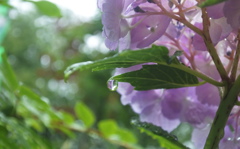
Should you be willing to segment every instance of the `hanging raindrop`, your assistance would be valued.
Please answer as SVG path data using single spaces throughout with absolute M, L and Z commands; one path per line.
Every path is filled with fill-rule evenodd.
M 110 80 L 107 82 L 108 88 L 112 91 L 116 91 L 118 87 L 118 81 L 114 80 Z

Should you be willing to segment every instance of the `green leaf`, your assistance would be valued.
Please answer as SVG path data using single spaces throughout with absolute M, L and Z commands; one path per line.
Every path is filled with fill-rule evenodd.
M 115 80 L 119 82 L 129 82 L 132 86 L 136 87 L 133 89 L 138 90 L 143 90 L 158 89 L 163 88 L 167 89 L 184 87 L 195 86 L 200 85 L 197 78 L 193 75 L 177 68 L 171 67 L 171 65 L 143 65 L 142 69 L 139 70 L 126 73 L 116 76 L 113 77 L 109 80 Z
M 110 140 L 115 141 L 121 142 L 122 143 L 135 144 L 137 141 L 134 135 L 128 130 L 121 128 L 118 127 L 117 123 L 113 120 L 103 120 L 98 123 L 98 127 L 100 131 L 103 135 L 105 137 Z
M 105 137 L 110 138 L 111 138 L 112 134 L 113 135 L 113 139 L 115 134 L 115 133 L 118 128 L 116 127 L 118 127 L 115 121 L 113 120 L 102 120 L 98 123 L 98 127 L 100 131 Z
M 7 57 L 4 51 L 4 48 L 2 47 L 0 47 L 0 61 L 1 59 L 0 68 L 0 80 L 2 80 L 7 86 L 7 87 L 11 89 L 11 91 L 15 91 L 15 90 L 19 85 L 19 84 L 15 75 L 9 63 L 8 62 Z
M 70 114 L 64 111 L 58 111 L 57 114 L 61 119 L 61 120 L 65 122 L 65 124 L 69 125 L 69 126 L 73 124 L 74 124 L 74 117 Z
M 169 59 L 168 53 L 168 49 L 166 47 L 153 45 L 151 48 L 140 50 L 135 50 L 137 51 L 130 50 L 124 51 L 121 53 L 114 55 L 116 56 L 106 58 L 104 59 L 93 62 L 92 61 L 77 63 L 70 66 L 65 70 L 65 77 L 66 79 L 73 73 L 78 70 L 83 70 L 92 69 L 93 71 L 97 71 L 106 69 L 121 68 L 125 68 L 139 64 L 151 62 L 160 63 L 167 63 Z
M 136 126 L 137 126 L 140 131 L 145 133 L 150 136 L 154 139 L 158 141 L 162 148 L 171 149 L 188 149 L 188 148 L 179 142 L 177 141 L 177 137 L 168 133 L 168 132 L 159 127 L 156 126 L 149 123 L 143 122 L 138 121 L 140 120 L 135 120 L 131 123 Z
M 137 73 L 141 73 L 141 77 L 137 75 L 136 72 L 132 73 L 128 73 L 128 75 L 131 74 L 131 77 L 122 79 L 123 75 L 113 78 L 121 82 L 131 82 L 134 84 L 138 84 L 137 80 L 138 81 L 145 80 L 141 83 L 144 85 L 150 85 L 152 86 L 139 87 L 135 87 L 140 89 L 137 90 L 143 90 L 161 88 L 175 88 L 193 86 L 200 85 L 203 83 L 199 84 L 196 76 L 212 84 L 221 86 L 222 84 L 197 71 L 195 71 L 188 67 L 180 63 L 176 57 L 182 54 L 182 52 L 178 51 L 173 55 L 169 56 L 168 50 L 166 47 L 153 45 L 151 48 L 140 50 L 135 51 L 131 50 L 125 51 L 114 56 L 93 62 L 93 61 L 78 63 L 72 65 L 68 67 L 65 71 L 65 80 L 73 73 L 78 70 L 82 70 L 91 69 L 94 71 L 116 68 L 125 68 L 140 64 L 149 63 L 156 63 L 159 65 L 157 70 L 154 70 L 148 73 L 147 71 L 149 70 L 151 66 L 145 66 L 143 70 L 137 71 Z M 136 76 L 140 77 L 132 81 L 132 77 L 136 77 Z M 112 81 L 113 77 L 109 79 Z M 175 73 L 170 75 L 169 73 Z M 166 78 L 169 80 L 164 80 Z M 158 83 L 163 83 L 162 85 Z M 157 81 L 154 83 L 152 82 Z M 150 75 L 151 76 L 145 76 Z
M 76 114 L 80 120 L 82 120 L 84 124 L 87 128 L 89 128 L 94 124 L 95 120 L 96 119 L 94 114 L 93 113 L 86 105 L 81 102 L 78 102 L 75 106 L 75 110 Z
M 53 3 L 48 1 L 43 0 L 41 1 L 37 1 L 25 0 L 32 3 L 33 3 L 39 11 L 40 12 L 45 15 L 52 17 L 60 17 L 62 16 L 61 13 L 60 9 Z
M 226 1 L 227 0 L 206 0 L 199 5 L 201 7 L 205 7 L 218 4 L 219 3 Z

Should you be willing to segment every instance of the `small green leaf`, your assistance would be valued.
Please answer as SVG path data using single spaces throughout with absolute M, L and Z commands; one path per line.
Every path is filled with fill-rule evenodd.
M 117 123 L 113 120 L 103 120 L 98 123 L 98 127 L 100 131 L 104 136 L 105 137 L 109 139 L 109 140 L 116 141 L 124 143 L 133 144 L 135 144 L 137 141 L 134 135 L 128 130 L 121 128 L 118 127 Z
M 57 113 L 60 118 L 61 118 L 61 122 L 62 120 L 65 124 L 70 126 L 71 125 L 74 123 L 74 117 L 70 114 L 64 111 L 58 111 Z
M 171 149 L 188 149 L 188 148 L 179 142 L 177 141 L 177 137 L 168 133 L 168 132 L 162 129 L 162 128 L 149 123 L 143 122 L 138 121 L 140 120 L 135 120 L 131 123 L 136 126 L 137 126 L 140 131 L 145 133 L 150 136 L 154 139 L 158 141 L 162 148 Z
M 39 11 L 40 12 L 45 15 L 52 17 L 60 17 L 62 16 L 61 13 L 60 9 L 53 3 L 48 1 L 43 0 L 41 1 L 37 1 L 25 0 L 32 3 L 33 3 Z
M 110 135 L 114 135 L 117 129 L 117 125 L 115 121 L 113 120 L 103 120 L 98 123 L 98 127 L 101 133 L 102 131 L 103 135 L 109 138 L 112 136 Z
M 72 129 L 77 131 L 84 132 L 86 129 L 83 123 L 81 123 L 78 121 L 75 122 L 68 126 L 68 128 Z
M 80 120 L 82 120 L 84 124 L 87 128 L 89 128 L 93 125 L 95 121 L 95 117 L 93 113 L 86 105 L 81 102 L 77 103 L 75 106 L 75 110 L 76 114 Z
M 199 7 L 200 6 L 201 7 L 205 7 L 218 4 L 219 3 L 226 1 L 227 0 L 205 0 L 204 2 L 200 3 Z
M 135 87 L 134 89 L 137 90 L 142 90 L 159 89 L 163 88 L 167 89 L 194 86 L 200 85 L 197 78 L 193 75 L 182 70 L 177 68 L 171 67 L 171 65 L 143 65 L 142 69 L 139 70 L 126 73 L 116 76 L 115 76 L 110 79 L 120 82 L 127 82 L 131 84 L 131 85 Z

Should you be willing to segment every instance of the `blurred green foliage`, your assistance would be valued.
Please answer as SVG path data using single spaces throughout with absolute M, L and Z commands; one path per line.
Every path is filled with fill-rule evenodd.
M 2 44 L 7 54 L 1 48 L 1 62 L 0 79 L 1 83 L 0 94 L 0 133 L 1 135 L 0 148 L 40 148 L 97 148 L 102 148 L 117 148 L 98 137 L 93 137 L 87 133 L 79 133 L 87 130 L 83 124 L 87 122 L 87 127 L 94 129 L 96 126 L 94 121 L 98 122 L 101 119 L 112 118 L 119 122 L 121 126 L 129 128 L 130 108 L 121 106 L 119 100 L 118 94 L 109 91 L 106 86 L 106 82 L 111 74 L 110 70 L 103 72 L 96 73 L 86 72 L 72 76 L 66 84 L 63 79 L 63 72 L 67 66 L 75 62 L 82 61 L 99 59 L 105 57 L 106 53 L 102 53 L 99 49 L 91 49 L 86 43 L 90 37 L 100 38 L 101 24 L 99 18 L 97 18 L 91 22 L 76 22 L 74 18 L 67 11 L 65 16 L 61 18 L 50 18 L 39 14 L 39 11 L 34 11 L 22 13 L 13 8 L 6 17 L 9 21 L 8 32 Z M 93 111 L 89 110 L 85 104 L 81 103 L 76 103 L 79 101 L 86 103 Z M 79 117 L 79 112 L 83 112 L 85 117 Z M 114 53 L 110 53 L 106 55 L 111 55 Z M 82 118 L 80 122 L 78 118 Z
M 47 16 L 54 17 L 61 17 L 61 12 L 59 8 L 54 4 L 48 1 L 37 1 L 25 0 L 25 1 L 33 3 L 38 10 L 38 11 Z

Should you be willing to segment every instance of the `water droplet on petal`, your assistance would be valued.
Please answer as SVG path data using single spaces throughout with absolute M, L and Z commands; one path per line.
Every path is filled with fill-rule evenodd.
M 114 80 L 109 80 L 107 84 L 109 89 L 112 91 L 116 91 L 118 87 L 118 81 Z
M 229 138 L 226 139 L 229 141 L 231 141 L 233 139 L 229 137 Z

